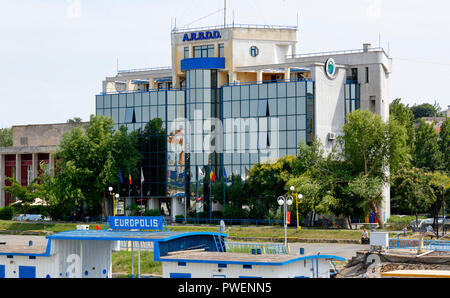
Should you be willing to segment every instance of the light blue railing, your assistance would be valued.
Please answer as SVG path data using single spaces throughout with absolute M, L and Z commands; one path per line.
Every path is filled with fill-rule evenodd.
M 389 248 L 392 249 L 418 249 L 419 245 L 419 240 L 417 239 L 390 239 L 389 242 Z M 450 241 L 432 240 L 423 240 L 423 249 L 425 250 L 448 251 L 450 251 Z
M 251 253 L 255 248 L 256 250 L 260 249 L 262 254 L 286 254 L 288 253 L 286 247 L 282 244 L 265 244 L 247 243 L 229 242 L 225 242 L 227 250 L 227 252 L 231 252 L 236 251 L 234 252 Z

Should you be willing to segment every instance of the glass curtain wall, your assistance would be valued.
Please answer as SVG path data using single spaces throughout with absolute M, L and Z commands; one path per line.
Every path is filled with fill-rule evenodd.
M 224 167 L 228 175 L 239 175 L 246 179 L 251 168 L 254 164 L 289 155 L 296 155 L 299 142 L 312 143 L 314 136 L 314 85 L 313 81 L 290 82 L 246 85 L 236 85 L 223 87 L 224 152 Z
M 222 159 L 221 138 L 221 124 L 222 114 L 220 100 L 220 91 L 217 87 L 217 70 L 190 70 L 186 72 L 186 118 L 189 124 L 189 132 L 187 135 L 186 161 L 190 170 L 190 181 L 191 181 L 189 193 L 194 197 L 201 198 L 199 197 L 209 198 L 210 177 L 211 171 L 218 177 L 222 177 L 221 163 Z
M 171 181 L 168 177 L 176 177 L 175 183 L 179 186 L 183 182 L 184 160 L 179 157 L 182 151 L 180 146 L 176 152 L 170 152 L 167 147 L 178 148 L 170 145 L 175 136 L 180 136 L 177 132 L 170 131 L 169 123 L 175 119 L 184 117 L 184 91 L 178 90 L 161 90 L 157 91 L 102 95 L 96 96 L 96 115 L 112 117 L 115 124 L 114 129 L 118 131 L 120 127 L 126 127 L 129 133 L 134 131 L 138 138 L 140 151 L 143 155 L 143 163 L 137 167 L 142 167 L 145 180 L 143 184 L 143 194 L 144 198 L 157 197 L 166 197 L 170 191 Z M 132 173 L 131 197 L 140 198 L 140 168 L 134 169 L 121 169 L 122 177 L 121 194 L 128 193 L 128 170 Z M 176 171 L 176 176 L 170 171 Z
M 346 115 L 360 109 L 360 84 L 356 83 L 347 83 L 345 86 L 345 115 Z

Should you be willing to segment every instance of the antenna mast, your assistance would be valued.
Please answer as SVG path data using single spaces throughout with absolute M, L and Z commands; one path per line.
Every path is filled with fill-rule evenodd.
M 226 26 L 226 22 L 227 6 L 227 0 L 224 0 L 224 29 Z

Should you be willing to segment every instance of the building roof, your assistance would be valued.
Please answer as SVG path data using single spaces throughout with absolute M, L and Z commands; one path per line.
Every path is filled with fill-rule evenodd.
M 228 235 L 219 233 L 207 232 L 193 232 L 189 233 L 183 232 L 149 232 L 127 231 L 108 231 L 86 230 L 77 230 L 71 231 L 63 232 L 47 236 L 48 239 L 55 240 L 83 240 L 106 241 L 128 241 L 151 242 L 164 242 L 178 238 L 202 235 L 213 235 L 217 236 L 228 237 Z
M 296 262 L 317 259 L 327 259 L 332 260 L 345 261 L 345 259 L 337 256 L 329 255 L 313 255 L 305 256 L 281 254 L 273 255 L 257 255 L 242 253 L 236 253 L 196 251 L 179 251 L 163 257 L 160 257 L 158 261 L 177 262 L 205 263 L 224 264 L 254 265 L 271 266 L 281 266 Z

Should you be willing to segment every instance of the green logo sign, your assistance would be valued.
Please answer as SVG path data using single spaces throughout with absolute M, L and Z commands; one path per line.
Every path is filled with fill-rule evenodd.
M 325 66 L 325 70 L 328 77 L 332 79 L 335 78 L 336 72 L 336 64 L 333 58 L 329 58 L 326 63 Z

